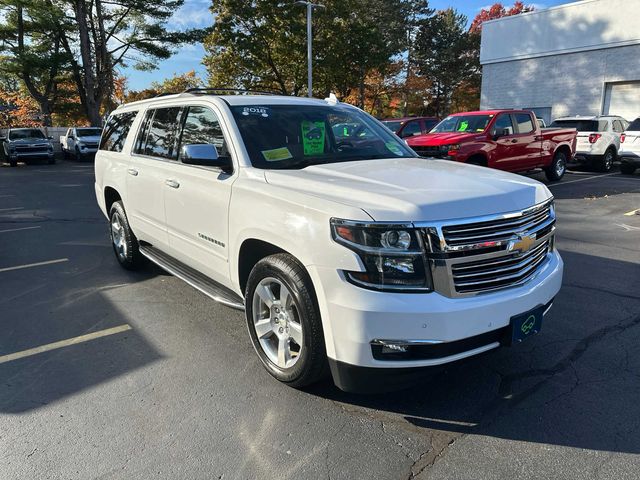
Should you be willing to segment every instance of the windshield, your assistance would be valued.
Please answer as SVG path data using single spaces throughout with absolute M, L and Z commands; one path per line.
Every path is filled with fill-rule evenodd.
M 602 131 L 606 130 L 606 122 L 604 121 L 599 122 L 594 120 L 557 120 L 551 123 L 551 127 L 566 128 L 571 128 L 575 129 L 579 132 L 587 132 Z
M 478 133 L 484 131 L 492 118 L 492 115 L 457 115 L 448 117 L 443 120 L 432 129 L 429 133 L 443 133 L 447 132 L 468 133 Z
M 402 125 L 403 122 L 399 121 L 383 121 L 383 124 L 393 132 L 395 133 L 399 130 Z
M 9 140 L 32 139 L 45 139 L 44 134 L 38 129 L 21 129 L 17 130 L 11 130 L 9 133 Z
M 232 106 L 231 110 L 235 119 L 253 166 L 257 168 L 270 169 L 299 169 L 307 166 L 339 162 L 391 158 L 414 158 L 413 153 L 401 140 L 370 116 L 352 107 L 341 105 L 332 106 L 324 105 L 257 105 L 255 106 Z
M 100 136 L 102 131 L 101 129 L 97 128 L 78 128 L 77 130 L 76 128 L 77 135 L 78 137 L 95 136 Z

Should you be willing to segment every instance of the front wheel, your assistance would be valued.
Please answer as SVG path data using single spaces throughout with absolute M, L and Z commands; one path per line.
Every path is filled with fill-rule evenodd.
M 304 268 L 293 256 L 284 253 L 269 256 L 258 262 L 250 273 L 245 294 L 245 309 L 247 325 L 253 345 L 261 361 L 271 375 L 280 381 L 294 387 L 303 387 L 313 383 L 325 376 L 328 370 L 321 318 L 310 277 Z
M 560 181 L 566 172 L 567 158 L 566 154 L 562 151 L 560 151 L 555 154 L 553 159 L 551 165 L 545 169 L 546 178 L 550 181 Z
M 137 239 L 131 230 L 123 205 L 121 201 L 113 202 L 109 215 L 110 223 L 110 236 L 115 255 L 120 265 L 129 270 L 134 270 L 140 267 L 145 260 L 139 250 L 139 245 Z

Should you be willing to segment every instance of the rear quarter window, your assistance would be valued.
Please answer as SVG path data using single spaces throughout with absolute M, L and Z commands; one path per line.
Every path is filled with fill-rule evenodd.
M 630 124 L 627 128 L 626 130 L 629 131 L 640 131 L 640 118 L 638 118 L 633 121 Z
M 137 114 L 137 110 L 132 112 L 126 112 L 119 114 L 115 114 L 110 116 L 104 128 L 101 139 L 99 149 L 101 150 L 117 152 L 121 152 L 124 146 L 128 134 Z

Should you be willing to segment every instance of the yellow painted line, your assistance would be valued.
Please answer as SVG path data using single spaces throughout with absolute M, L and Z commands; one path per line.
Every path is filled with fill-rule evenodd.
M 59 259 L 47 261 L 35 263 L 3 268 L 0 269 L 0 273 L 10 271 L 22 269 L 53 264 L 61 263 L 69 261 L 68 257 Z
M 12 232 L 19 231 L 34 229 L 38 229 L 42 227 L 39 226 L 31 226 L 33 227 L 28 227 L 16 228 L 12 229 L 0 230 L 0 233 Z
M 633 210 L 624 214 L 626 216 L 640 215 L 640 209 L 635 209 L 637 210 Z
M 126 331 L 131 330 L 131 326 L 124 324 L 119 326 L 79 336 L 29 349 L 2 356 L 0 356 L 0 364 L 35 355 L 45 352 L 70 346 Z

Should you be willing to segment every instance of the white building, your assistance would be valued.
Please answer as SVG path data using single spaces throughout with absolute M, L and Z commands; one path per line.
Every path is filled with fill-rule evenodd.
M 533 110 L 547 121 L 563 116 L 608 114 L 621 116 L 629 120 L 640 116 L 640 0 L 584 0 L 547 9 L 486 22 L 482 25 L 481 62 L 483 69 L 481 108 L 524 108 Z

